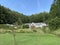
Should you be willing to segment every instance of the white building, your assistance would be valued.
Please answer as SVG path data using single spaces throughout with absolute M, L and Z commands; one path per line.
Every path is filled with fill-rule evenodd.
M 29 25 L 29 28 L 31 28 L 31 26 L 35 26 L 36 28 L 40 27 L 41 28 L 45 26 L 47 26 L 47 24 L 45 23 L 27 23 L 24 25 Z

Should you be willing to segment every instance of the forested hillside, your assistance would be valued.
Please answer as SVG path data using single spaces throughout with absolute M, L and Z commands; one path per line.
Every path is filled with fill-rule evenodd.
M 24 15 L 15 11 L 11 10 L 10 9 L 0 5 L 0 24 L 11 24 L 16 23 L 21 24 L 27 22 L 27 20 L 26 17 L 28 17 Z
M 11 10 L 10 9 L 0 5 L 0 24 L 8 24 L 6 23 L 11 24 L 18 23 L 19 24 L 31 22 L 45 22 L 48 18 L 48 13 L 47 12 L 43 12 L 38 14 L 34 14 L 30 16 L 27 16 L 23 14 L 19 13 L 15 11 Z

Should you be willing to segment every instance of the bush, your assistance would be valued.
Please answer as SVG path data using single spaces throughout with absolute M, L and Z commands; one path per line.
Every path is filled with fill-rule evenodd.
M 24 29 L 25 28 L 29 28 L 29 25 L 23 25 L 22 28 Z
M 38 31 L 34 29 L 33 32 L 37 32 Z
M 7 29 L 9 27 L 5 24 L 0 24 L 0 28 L 5 29 Z
M 20 33 L 25 33 L 25 31 L 24 30 L 20 30 Z
M 46 33 L 46 27 L 44 27 L 46 26 L 42 27 L 43 32 Z
M 20 30 L 20 33 L 33 33 L 33 31 L 31 30 Z

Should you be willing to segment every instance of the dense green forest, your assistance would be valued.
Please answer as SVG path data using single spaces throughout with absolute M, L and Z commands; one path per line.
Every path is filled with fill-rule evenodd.
M 26 18 L 27 16 L 24 15 L 15 11 L 10 10 L 10 9 L 0 5 L 0 24 L 11 24 L 16 23 L 21 24 L 23 22 L 24 23 L 28 21 Z
M 31 22 L 46 22 L 49 16 L 49 13 L 48 12 L 44 12 L 37 14 L 32 14 L 31 16 L 27 16 L 23 14 L 19 13 L 15 11 L 10 10 L 10 9 L 0 5 L 0 18 L 1 16 L 0 20 L 0 24 L 9 24 L 18 23 L 19 24 Z
M 32 14 L 31 16 L 27 16 L 21 13 L 15 12 L 17 11 L 10 10 L 10 9 L 5 7 L 1 5 L 0 6 L 0 24 L 18 24 L 19 25 L 24 23 L 37 22 L 44 22 L 48 24 L 50 29 L 52 29 L 53 27 L 54 30 L 59 28 L 60 26 L 60 0 L 54 0 L 52 4 L 49 12 L 43 12 L 36 14 Z
M 23 14 L 19 13 L 15 11 L 10 10 L 10 9 L 0 5 L 0 24 L 9 24 L 18 23 L 19 24 L 31 22 L 44 22 L 48 19 L 49 13 L 48 12 L 44 12 L 37 14 L 32 14 L 31 16 L 27 16 Z

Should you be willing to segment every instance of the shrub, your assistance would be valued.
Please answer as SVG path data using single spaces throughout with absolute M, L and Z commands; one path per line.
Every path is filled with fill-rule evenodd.
M 0 28 L 5 29 L 7 29 L 9 27 L 5 24 L 0 24 Z
M 20 33 L 32 33 L 34 31 L 30 30 L 20 30 Z
M 42 28 L 43 32 L 46 33 L 46 26 L 45 26 L 43 27 Z
M 37 32 L 38 31 L 34 29 L 33 32 Z
M 20 30 L 20 33 L 25 33 L 25 31 L 24 30 Z
M 29 25 L 23 25 L 22 28 L 29 28 Z

